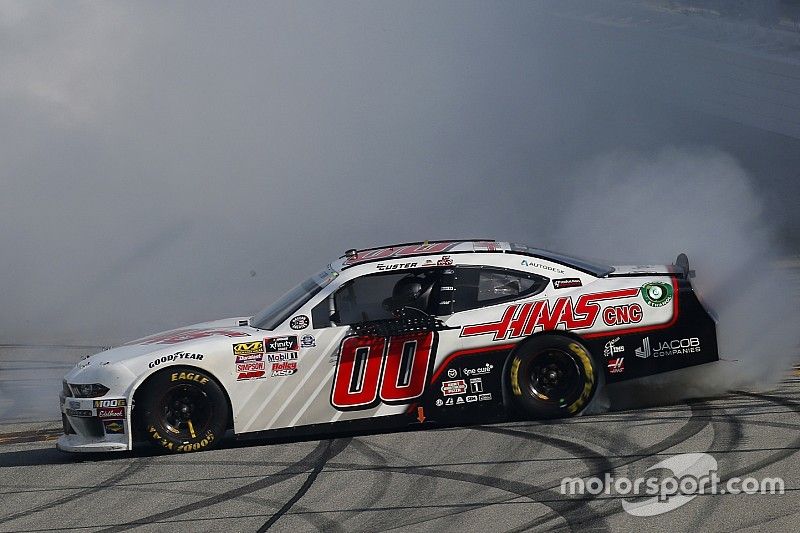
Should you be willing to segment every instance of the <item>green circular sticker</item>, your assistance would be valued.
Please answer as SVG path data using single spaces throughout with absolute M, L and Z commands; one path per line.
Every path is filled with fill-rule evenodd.
M 660 307 L 668 303 L 672 299 L 673 289 L 670 284 L 661 282 L 651 282 L 643 285 L 641 289 L 642 296 L 647 304 L 653 307 Z

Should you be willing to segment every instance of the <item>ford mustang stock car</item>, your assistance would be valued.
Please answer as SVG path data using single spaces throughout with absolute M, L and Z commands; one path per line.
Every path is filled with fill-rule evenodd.
M 198 324 L 136 340 L 82 359 L 65 377 L 60 399 L 64 431 L 57 448 L 71 452 L 123 451 L 146 439 L 172 453 L 213 448 L 230 429 L 237 437 L 323 434 L 358 428 L 367 429 L 516 418 L 559 418 L 581 414 L 601 386 L 718 360 L 715 317 L 704 308 L 693 289 L 687 257 L 682 253 L 673 265 L 609 266 L 517 244 L 486 240 L 432 241 L 349 251 L 256 315 Z

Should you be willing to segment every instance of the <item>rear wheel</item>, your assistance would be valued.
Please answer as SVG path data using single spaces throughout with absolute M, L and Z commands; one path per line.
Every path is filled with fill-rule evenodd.
M 174 367 L 154 375 L 145 385 L 144 389 L 137 395 L 142 413 L 141 418 L 142 426 L 151 442 L 171 452 L 188 452 L 212 448 L 221 440 L 227 427 L 229 412 L 227 400 L 221 388 L 210 375 L 198 369 L 186 367 Z
M 597 376 L 592 358 L 583 344 L 571 338 L 557 335 L 543 335 L 529 340 L 519 347 L 512 358 L 508 376 L 510 389 L 517 404 L 527 415 L 537 418 L 557 418 L 573 416 L 581 412 L 590 402 L 597 388 Z

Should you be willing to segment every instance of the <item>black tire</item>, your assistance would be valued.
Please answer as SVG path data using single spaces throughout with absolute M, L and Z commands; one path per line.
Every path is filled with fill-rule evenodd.
M 571 338 L 557 335 L 544 335 L 528 340 L 515 351 L 508 367 L 508 377 L 511 394 L 517 404 L 528 416 L 536 418 L 563 418 L 577 415 L 589 404 L 598 386 L 598 378 L 593 360 L 587 348 L 581 343 Z
M 216 381 L 207 373 L 199 369 L 187 367 L 174 367 L 157 373 L 147 381 L 143 389 L 137 396 L 137 409 L 141 409 L 140 425 L 152 443 L 170 452 L 188 452 L 209 449 L 217 445 L 224 435 L 228 424 L 229 410 L 227 399 L 223 391 Z

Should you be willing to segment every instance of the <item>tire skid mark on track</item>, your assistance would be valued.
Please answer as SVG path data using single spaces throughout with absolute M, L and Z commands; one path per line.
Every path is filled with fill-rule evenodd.
M 93 494 L 100 491 L 114 486 L 119 482 L 130 477 L 149 466 L 153 460 L 150 457 L 137 462 L 133 462 L 129 464 L 121 471 L 107 478 L 96 485 L 45 503 L 24 511 L 0 517 L 0 524 L 6 523 L 17 519 L 26 517 L 36 513 L 52 509 L 52 508 Z
M 381 476 L 374 476 L 373 490 L 368 491 L 369 496 L 364 503 L 368 506 L 375 506 L 388 492 L 391 480 L 394 476 L 392 470 L 383 470 Z M 353 439 L 350 446 L 368 459 L 373 459 L 372 463 L 376 466 L 388 466 L 388 458 L 384 455 L 374 449 L 374 447 L 357 439 Z M 352 514 L 340 520 L 344 522 L 353 516 L 352 515 Z M 375 529 L 380 529 L 381 525 L 375 524 Z M 418 486 L 413 490 L 419 490 Z
M 506 492 L 515 494 L 514 499 L 521 497 L 532 500 L 530 503 L 541 504 L 551 510 L 542 517 L 545 523 L 559 518 L 565 522 L 571 530 L 576 526 L 570 520 L 570 513 L 574 511 L 580 511 L 580 517 L 585 516 L 596 523 L 601 523 L 600 527 L 607 527 L 599 516 L 583 501 L 569 501 L 562 498 L 550 487 L 532 484 L 484 475 L 434 469 L 428 467 L 408 473 L 419 475 L 436 477 L 488 486 Z M 501 498 L 488 502 L 480 502 L 455 512 L 446 512 L 437 516 L 395 526 L 385 531 L 390 531 L 397 528 L 408 528 L 456 514 L 466 512 L 501 503 L 507 502 L 509 498 Z M 584 456 L 589 457 L 605 465 L 607 461 L 602 457 L 598 457 L 593 451 L 575 442 L 553 437 L 546 437 L 538 436 L 540 440 L 544 440 L 553 446 L 566 448 L 582 452 Z M 502 432 L 503 428 L 493 428 L 479 427 L 473 429 L 497 433 Z M 542 499 L 531 498 L 531 494 L 548 494 L 547 502 Z M 523 434 L 527 439 L 530 434 Z
M 740 444 L 744 438 L 744 434 L 741 421 L 734 417 L 730 417 L 727 421 L 722 421 L 716 420 L 711 422 L 714 435 L 711 443 L 708 449 L 714 449 L 723 444 L 728 447 L 735 449 L 739 448 Z M 690 530 L 702 530 L 702 521 L 709 518 L 712 513 L 714 513 L 721 504 L 721 500 L 712 498 L 702 515 L 697 515 L 687 529 Z M 728 456 L 734 461 L 738 459 L 738 456 Z
M 413 489 L 408 493 L 415 499 L 422 493 L 426 493 L 421 488 L 421 481 L 430 480 L 432 484 L 428 493 L 433 494 L 438 487 L 438 480 L 444 476 L 429 475 L 424 472 L 420 472 L 420 469 L 482 465 L 496 467 L 483 474 L 484 479 L 492 478 L 504 479 L 503 475 L 508 475 L 507 468 L 519 463 L 518 461 L 478 461 L 473 462 L 447 463 L 424 464 L 414 463 L 413 466 L 400 466 L 392 467 L 391 470 L 408 475 L 423 473 L 422 479 L 414 480 Z M 485 502 L 481 501 L 473 504 L 446 504 L 438 506 L 428 505 L 418 505 L 419 509 L 429 509 L 438 514 L 411 522 L 401 522 L 398 526 L 398 518 L 391 516 L 384 519 L 381 525 L 374 522 L 375 528 L 384 531 L 420 524 L 441 519 L 452 515 L 475 510 L 494 505 L 495 500 Z M 542 446 L 525 446 L 527 454 L 535 454 L 539 452 Z M 470 440 L 469 432 L 476 431 L 475 427 L 462 429 L 466 441 Z M 486 483 L 473 483 L 479 489 L 483 486 L 487 486 Z M 505 491 L 506 489 L 488 484 L 494 488 Z M 526 506 L 535 502 L 526 501 Z M 411 464 L 411 460 L 405 459 Z M 503 501 L 504 497 L 498 500 Z
M 626 455 L 625 460 L 613 465 L 609 464 L 611 469 L 644 459 L 668 449 L 702 431 L 710 423 L 695 415 L 702 411 L 703 402 L 691 402 L 687 404 L 690 410 L 690 415 L 683 426 L 676 432 L 659 442 L 646 448 L 642 454 Z M 585 504 L 587 500 L 592 500 L 596 498 L 586 498 L 570 500 L 564 500 L 562 496 L 554 491 L 554 487 L 536 487 L 528 485 L 530 492 L 516 493 L 515 498 L 520 496 L 527 497 L 535 493 L 549 493 L 551 497 L 542 500 L 538 499 L 531 503 L 547 502 L 556 505 L 564 504 L 570 509 L 580 509 L 583 513 L 575 519 L 579 522 L 575 526 L 588 520 L 595 524 L 602 521 L 602 517 L 610 515 L 617 511 L 584 516 L 589 508 Z M 435 470 L 431 466 L 413 467 L 390 467 L 393 471 L 421 475 L 440 477 L 448 479 L 482 484 L 510 492 L 503 484 L 509 480 L 500 479 L 497 487 L 491 480 L 481 480 L 479 476 L 468 479 L 469 475 L 454 472 Z M 511 428 L 477 427 L 474 430 L 506 434 L 532 440 L 553 439 L 553 438 L 518 430 L 519 425 Z M 526 525 L 526 527 L 534 527 L 548 522 L 557 516 L 565 517 L 554 509 L 551 513 Z M 505 499 L 467 507 L 457 512 L 464 512 L 490 505 L 494 505 L 509 502 Z M 330 465 L 370 470 L 380 468 L 366 465 Z M 440 516 L 396 527 L 404 527 L 421 524 L 442 517 Z M 583 455 L 579 459 L 599 459 L 592 449 L 589 454 Z M 574 448 L 576 443 L 563 439 L 558 439 L 559 442 Z M 548 426 L 545 424 L 531 424 L 535 427 Z M 573 527 L 569 520 L 564 520 Z M 586 448 L 582 447 L 585 454 Z M 574 460 L 573 456 L 568 460 Z
M 47 441 L 54 440 L 64 433 L 62 428 L 55 428 L 53 429 L 44 429 L 0 434 L 0 445 L 25 443 Z
M 720 477 L 722 484 L 734 477 L 738 477 L 752 475 L 755 471 L 780 461 L 789 457 L 795 453 L 800 449 L 800 435 L 792 440 L 792 446 L 782 448 L 778 451 L 761 460 Z M 791 401 L 786 399 L 761 394 L 738 391 L 737 394 L 743 394 L 788 407 L 797 414 L 800 415 L 800 404 Z M 735 530 L 740 530 L 763 523 L 763 519 L 758 519 L 748 524 L 737 524 Z M 603 513 L 604 517 L 619 513 L 619 509 L 614 511 Z M 711 498 L 717 498 L 721 495 L 699 495 Z M 785 492 L 790 492 L 799 489 L 787 488 Z M 736 453 L 738 450 L 731 450 L 730 453 Z
M 413 475 L 427 476 L 485 486 L 515 495 L 513 497 L 468 504 L 454 513 L 449 509 L 443 509 L 444 513 L 439 515 L 412 522 L 408 522 L 383 530 L 405 529 L 458 514 L 506 502 L 519 498 L 529 499 L 529 504 L 541 504 L 550 509 L 547 520 L 562 518 L 566 523 L 567 519 L 562 513 L 579 506 L 583 506 L 586 502 L 573 502 L 565 501 L 556 494 L 552 492 L 552 498 L 539 500 L 530 499 L 529 494 L 540 494 L 545 492 L 548 488 L 523 482 L 483 475 L 426 468 L 409 473 Z
M 708 426 L 709 422 L 703 422 L 701 418 L 696 416 L 703 402 L 692 401 L 687 403 L 691 413 L 690 417 L 680 429 L 663 440 L 645 448 L 640 456 L 616 463 L 608 470 L 588 473 L 580 477 L 602 477 L 607 472 L 611 473 L 616 468 L 629 465 L 673 447 L 677 444 L 684 441 L 698 433 Z M 579 516 L 567 521 L 573 530 L 578 526 L 583 526 L 589 518 L 593 528 L 601 518 L 613 515 L 620 511 L 607 505 L 604 510 L 594 517 Z M 541 438 L 541 435 L 533 434 L 513 429 L 499 428 L 504 433 L 530 439 Z M 546 517 L 542 517 L 530 523 L 527 527 L 536 527 L 546 523 Z M 596 497 L 564 501 L 574 501 L 582 505 L 587 501 L 600 501 Z M 545 489 L 551 492 L 555 492 L 556 486 L 552 486 Z
M 343 439 L 341 440 L 328 440 L 325 448 L 320 458 L 316 461 L 312 470 L 309 474 L 306 480 L 291 498 L 276 512 L 258 529 L 258 533 L 262 533 L 268 530 L 284 515 L 291 509 L 293 505 L 303 497 L 309 490 L 328 461 L 343 451 L 351 441 L 351 439 Z M 341 527 L 336 527 L 334 531 L 340 531 Z
M 171 518 L 210 506 L 215 505 L 270 486 L 289 479 L 307 471 L 308 467 L 313 465 L 318 458 L 323 455 L 328 447 L 326 441 L 320 441 L 315 448 L 295 463 L 281 471 L 267 476 L 245 485 L 202 500 L 181 506 L 174 509 L 158 513 L 101 530 L 102 532 L 107 533 L 123 531 L 162 520 L 166 518 Z
M 735 477 L 740 477 L 744 475 L 750 475 L 754 472 L 789 457 L 795 453 L 800 449 L 800 435 L 791 440 L 791 445 L 781 449 L 761 460 L 755 462 L 726 475 L 725 480 Z M 744 394 L 790 408 L 796 414 L 800 417 L 800 404 L 787 399 L 768 395 L 754 393 L 740 392 L 740 394 Z

